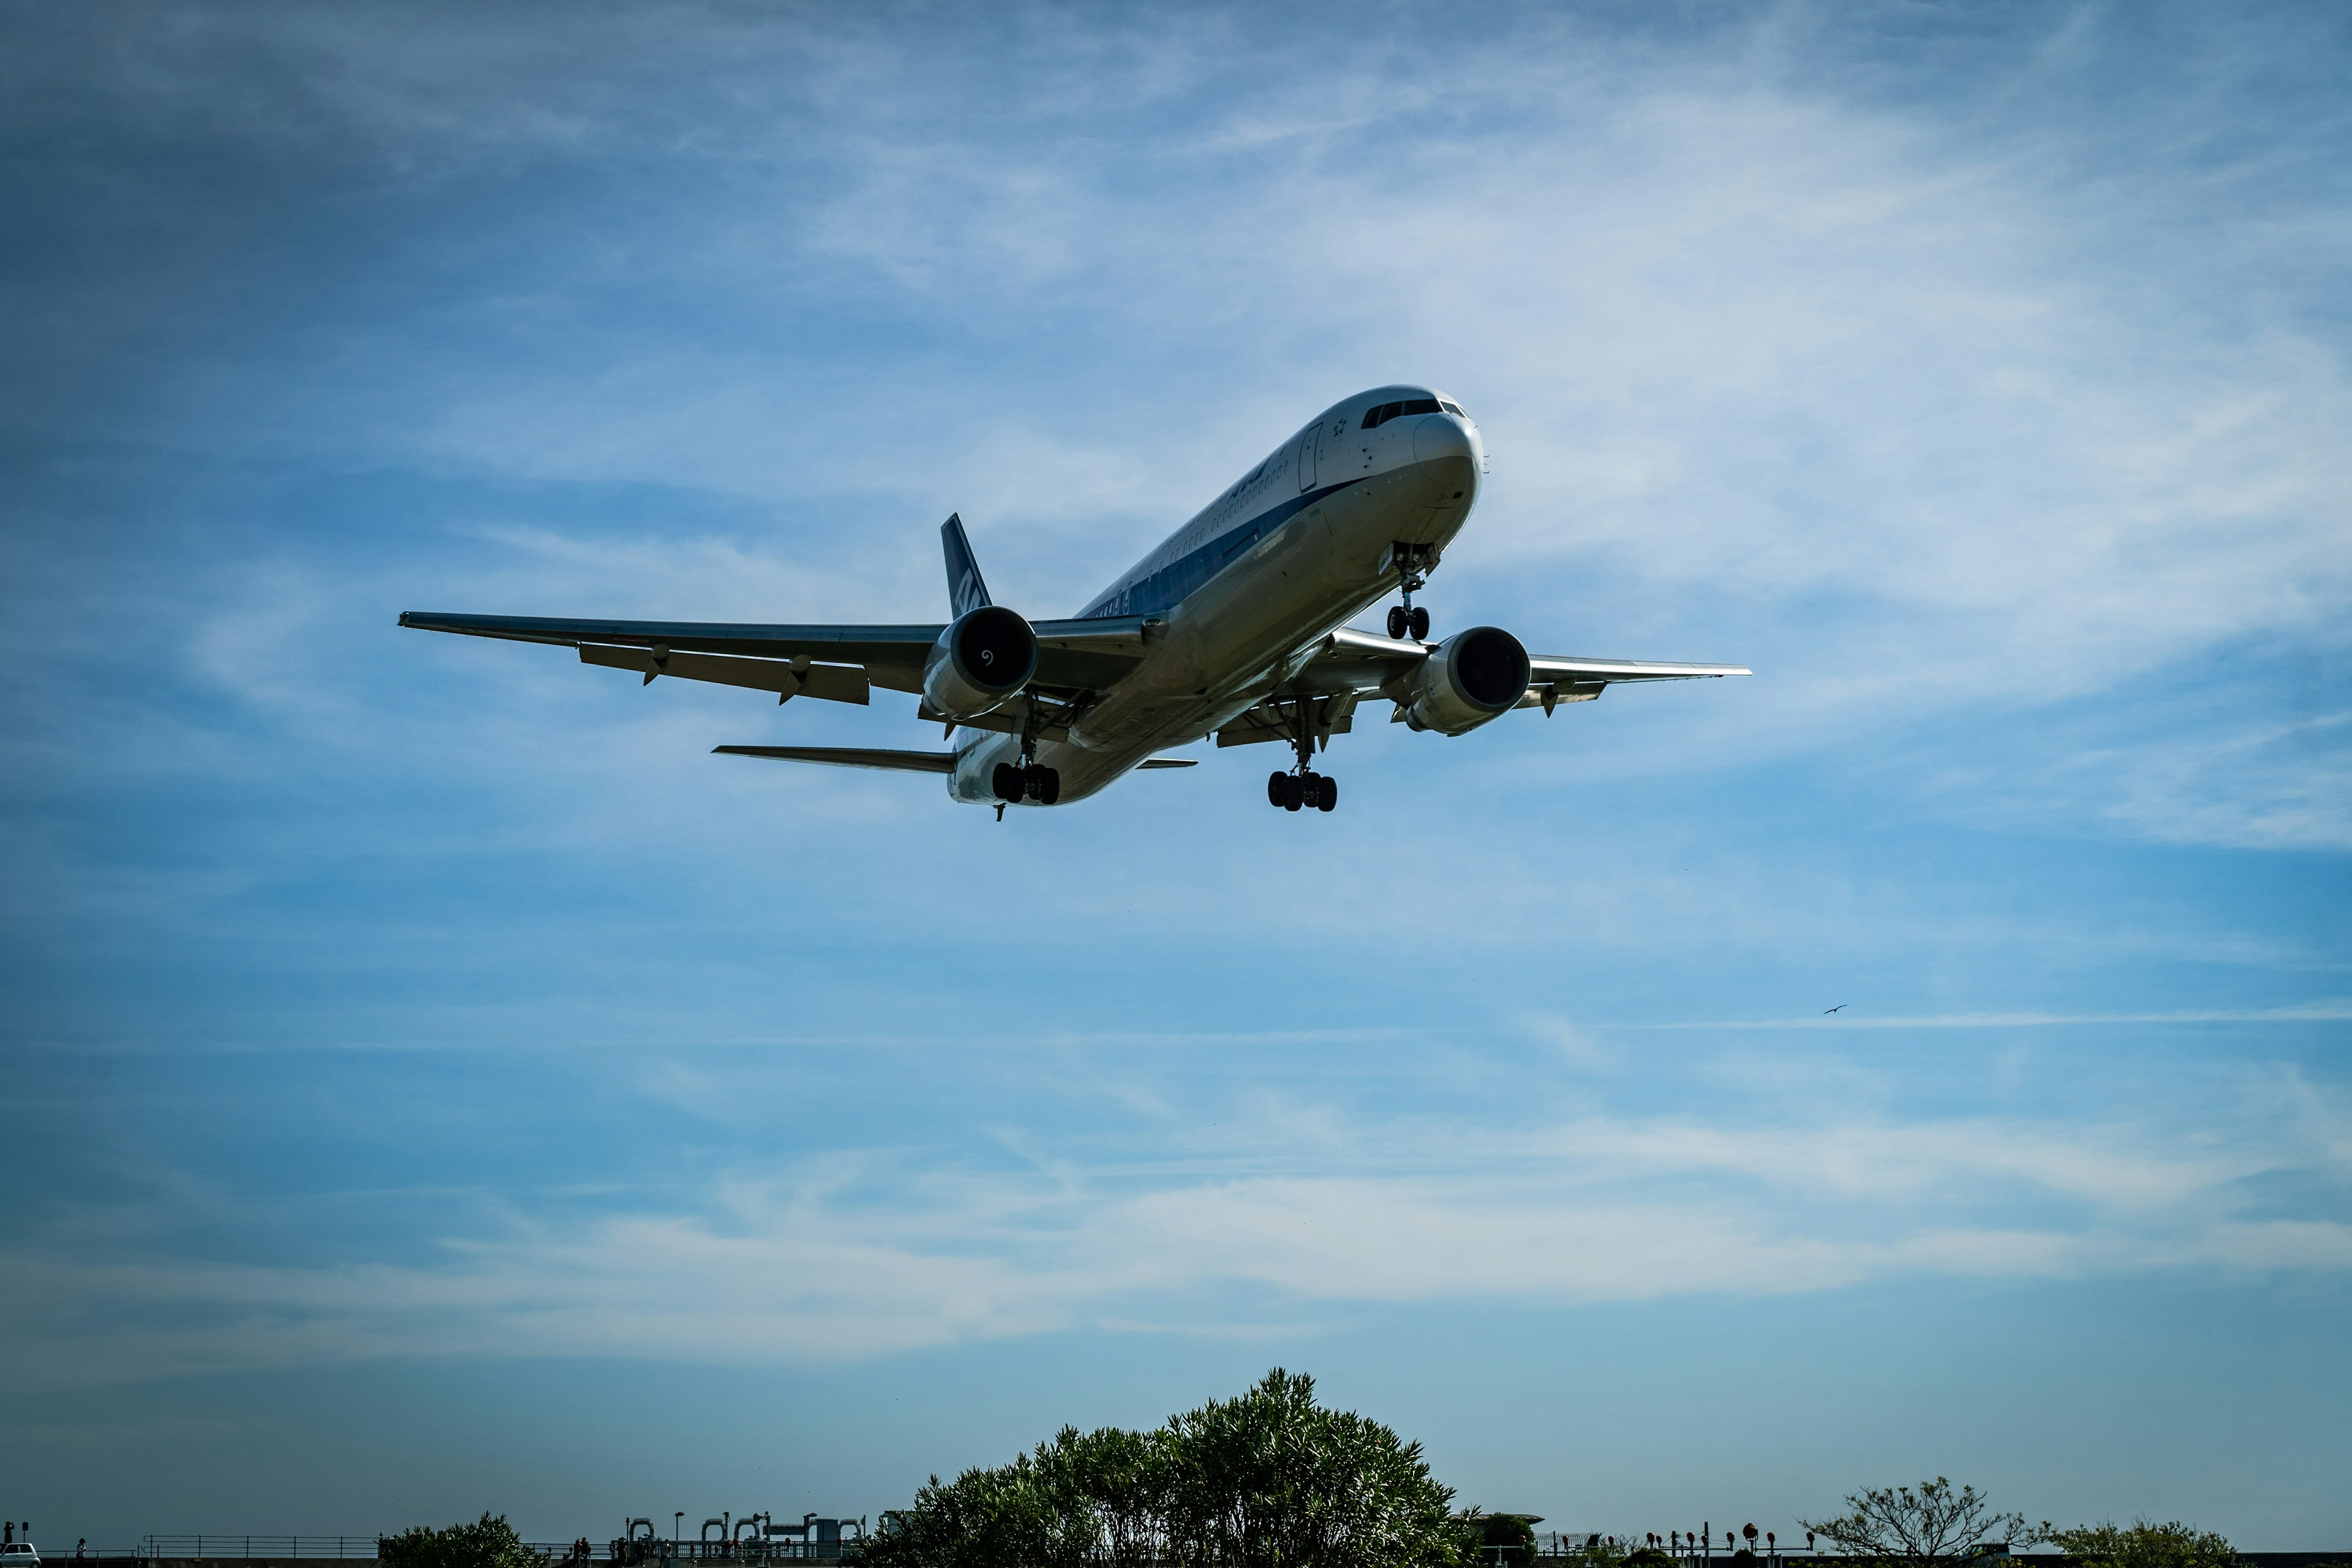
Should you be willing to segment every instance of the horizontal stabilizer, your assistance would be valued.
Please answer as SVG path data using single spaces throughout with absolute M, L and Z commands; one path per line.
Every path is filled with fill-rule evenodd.
M 945 774 L 953 771 L 955 753 L 944 752 L 921 752 L 879 749 L 743 745 L 724 745 L 714 748 L 714 754 L 732 754 L 824 764 Z

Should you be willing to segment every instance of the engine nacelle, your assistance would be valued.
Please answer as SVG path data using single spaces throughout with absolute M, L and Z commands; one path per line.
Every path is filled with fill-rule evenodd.
M 1528 688 L 1531 673 L 1529 656 L 1514 635 L 1496 627 L 1480 626 L 1455 633 L 1430 653 L 1412 676 L 1402 701 L 1406 723 L 1412 729 L 1456 736 L 1495 719 L 1517 704 Z
M 982 605 L 966 612 L 945 628 L 924 662 L 923 700 L 930 710 L 947 718 L 971 719 L 991 712 L 1014 698 L 1034 676 L 1037 663 L 1037 641 L 1033 627 L 1014 611 L 1000 605 Z

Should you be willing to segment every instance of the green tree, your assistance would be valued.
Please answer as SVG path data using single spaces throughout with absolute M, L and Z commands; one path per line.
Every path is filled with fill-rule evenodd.
M 1135 1568 L 1160 1561 L 1191 1568 L 1452 1568 L 1457 1559 L 1448 1511 L 1452 1492 L 1431 1478 L 1418 1448 L 1377 1422 L 1316 1405 L 1312 1380 L 1276 1369 L 1247 1393 L 1177 1416 L 1153 1433 L 1066 1430 L 1006 1467 L 967 1471 L 950 1484 L 932 1478 L 908 1510 L 896 1510 L 866 1554 L 871 1568 Z
M 1971 1486 L 1957 1488 L 1940 1476 L 1915 1488 L 1867 1489 L 1844 1500 L 1851 1512 L 1834 1519 L 1798 1521 L 1843 1554 L 1904 1563 L 1910 1568 L 1935 1568 L 1976 1555 L 1994 1546 L 2015 1548 L 2048 1538 L 2049 1525 L 2029 1526 L 2020 1514 L 1992 1512 L 1988 1500 Z
M 2218 1532 L 2199 1531 L 2176 1521 L 2159 1525 L 2140 1519 L 2128 1527 L 2117 1527 L 2112 1521 L 2050 1532 L 2048 1539 L 2082 1568 L 2234 1568 L 2238 1556 L 2229 1542 Z
M 445 1529 L 419 1526 L 378 1541 L 378 1561 L 396 1568 L 543 1568 L 544 1560 L 522 1542 L 502 1514 L 495 1517 L 486 1511 L 477 1522 L 454 1524 Z
M 1454 1536 L 1457 1556 L 1465 1568 L 1499 1563 L 1506 1568 L 1528 1568 L 1535 1556 L 1537 1542 L 1533 1523 L 1528 1516 L 1506 1513 L 1488 1514 L 1475 1508 L 1454 1515 Z

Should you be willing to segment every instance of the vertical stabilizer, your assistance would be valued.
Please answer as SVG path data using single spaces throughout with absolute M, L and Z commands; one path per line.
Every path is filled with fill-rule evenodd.
M 940 528 L 952 616 L 958 616 L 992 603 L 959 515 L 953 513 Z

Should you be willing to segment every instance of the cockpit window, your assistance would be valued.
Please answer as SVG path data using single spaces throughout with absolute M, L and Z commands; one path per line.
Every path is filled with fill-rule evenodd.
M 1453 414 L 1457 416 L 1466 418 L 1462 409 L 1449 402 L 1439 400 L 1439 407 L 1445 412 Z
M 1406 416 L 1438 413 L 1443 407 L 1458 415 L 1460 411 L 1432 398 L 1417 398 L 1391 402 L 1367 409 L 1360 425 L 1361 429 L 1370 430 L 1391 419 Z

